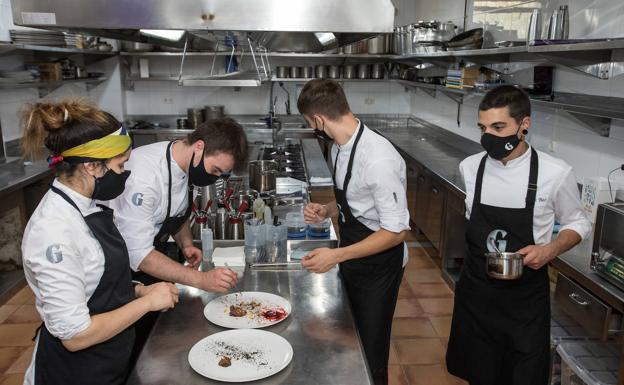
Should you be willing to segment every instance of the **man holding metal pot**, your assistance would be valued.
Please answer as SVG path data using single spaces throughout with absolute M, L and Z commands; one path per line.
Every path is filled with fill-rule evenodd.
M 531 124 L 531 103 L 525 92 L 513 86 L 502 86 L 492 90 L 484 97 L 479 106 L 479 127 L 482 133 L 481 143 L 486 151 L 466 158 L 460 165 L 460 171 L 465 183 L 466 193 L 466 216 L 469 220 L 466 236 L 467 254 L 460 279 L 456 286 L 453 318 L 446 359 L 449 372 L 468 381 L 473 385 L 547 385 L 549 376 L 550 299 L 547 263 L 577 244 L 591 232 L 591 224 L 582 210 L 576 180 L 571 167 L 563 161 L 533 148 L 525 139 Z M 501 264 L 496 267 L 496 256 L 489 263 L 486 253 L 502 252 L 515 252 L 524 260 L 520 276 L 509 275 Z M 552 240 L 552 232 L 556 220 L 562 225 L 557 237 Z

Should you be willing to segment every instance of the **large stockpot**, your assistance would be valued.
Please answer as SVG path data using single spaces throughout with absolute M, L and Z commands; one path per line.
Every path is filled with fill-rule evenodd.
M 486 260 L 486 271 L 488 276 L 496 279 L 507 280 L 512 280 L 519 279 L 522 275 L 524 266 L 523 261 L 524 255 L 518 253 L 508 252 L 501 252 L 500 255 L 496 252 L 490 252 L 485 254 Z
M 328 77 L 332 79 L 336 79 L 340 78 L 340 67 L 337 65 L 330 65 L 328 68 Z
M 327 68 L 329 68 L 325 65 L 317 65 L 316 68 L 316 77 L 321 79 L 326 78 L 328 77 L 328 73 Z
M 249 162 L 249 187 L 257 192 L 261 193 L 274 191 L 276 187 L 276 177 L 278 166 L 278 162 L 267 160 L 258 160 Z
M 222 118 L 225 116 L 224 111 L 224 106 L 222 105 L 211 105 L 213 106 L 208 105 L 210 106 L 205 106 L 204 111 L 204 118 L 205 120 Z
M 370 78 L 370 65 L 368 64 L 359 64 L 358 67 L 358 78 L 361 79 L 366 79 Z
M 313 78 L 314 76 L 314 67 L 310 66 L 303 66 L 305 67 L 301 67 L 301 74 L 300 74 L 302 78 L 307 78 L 305 79 Z
M 188 108 L 187 111 L 187 124 L 189 129 L 194 129 L 198 128 L 199 125 L 204 122 L 204 109 L 198 108 Z
M 276 77 L 279 78 L 288 78 L 289 72 L 289 67 L 285 66 L 278 66 L 276 69 Z
M 371 74 L 371 78 L 376 79 L 383 79 L 384 77 L 385 71 L 385 67 L 383 63 L 373 63 L 372 66 Z
M 368 47 L 368 54 L 383 54 L 387 52 L 386 39 L 387 34 L 381 34 L 372 38 L 367 41 Z
M 301 67 L 293 66 L 291 66 L 290 69 L 290 78 L 300 78 L 301 76 Z

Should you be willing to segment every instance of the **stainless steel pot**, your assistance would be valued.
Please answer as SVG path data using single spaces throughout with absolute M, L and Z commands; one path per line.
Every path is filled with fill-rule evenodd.
M 332 79 L 335 79 L 340 78 L 340 67 L 337 65 L 330 65 L 328 68 L 328 77 Z
M 276 175 L 278 167 L 278 163 L 274 161 L 264 160 L 249 161 L 249 187 L 257 192 L 261 193 L 274 191 L 276 187 Z
M 123 51 L 130 52 L 148 52 L 153 50 L 155 45 L 151 44 L 138 42 L 128 41 L 123 41 L 122 43 L 122 47 Z
M 301 67 L 301 74 L 300 74 L 302 78 L 307 78 L 305 79 L 313 78 L 314 76 L 314 67 L 310 66 L 303 66 L 305 67 Z
M 501 256 L 496 252 L 485 253 L 486 259 L 486 271 L 488 276 L 496 279 L 507 280 L 514 280 L 520 278 L 523 272 L 523 261 L 524 255 L 518 253 L 506 252 L 501 252 Z
M 225 116 L 224 111 L 224 106 L 222 105 L 215 105 L 211 106 L 205 106 L 204 111 L 204 118 L 205 120 L 222 118 Z
M 288 78 L 289 71 L 289 67 L 285 66 L 278 66 L 276 69 L 276 77 L 279 78 Z
M 176 120 L 176 125 L 177 129 L 187 129 L 188 127 L 188 122 L 187 118 L 180 118 Z
M 366 79 L 370 78 L 370 65 L 368 64 L 359 64 L 358 67 L 358 78 L 361 79 Z
M 316 74 L 315 74 L 317 78 L 327 78 L 328 76 L 327 66 L 325 65 L 317 65 L 316 68 Z
M 301 74 L 301 67 L 293 66 L 291 66 L 290 69 L 290 78 L 299 78 L 301 77 L 300 72 Z
M 367 41 L 368 49 L 368 54 L 383 54 L 387 52 L 386 39 L 387 34 L 381 34 Z
M 354 65 L 348 64 L 350 65 L 344 65 L 343 68 L 343 78 L 348 79 L 355 79 L 357 76 L 356 70 L 356 66 Z
M 384 77 L 385 71 L 385 67 L 383 63 L 375 63 L 372 65 L 371 74 L 371 78 L 376 79 L 383 79 Z
M 200 108 L 188 108 L 187 111 L 187 124 L 189 128 L 194 130 L 195 129 L 204 121 L 204 110 Z
M 226 233 L 225 235 L 226 239 L 231 240 L 244 240 L 244 227 L 242 219 L 237 217 L 229 217 L 227 223 Z

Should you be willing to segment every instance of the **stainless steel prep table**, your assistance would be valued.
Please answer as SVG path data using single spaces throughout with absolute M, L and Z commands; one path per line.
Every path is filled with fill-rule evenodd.
M 251 271 L 247 269 L 239 287 L 246 291 L 263 291 L 279 294 L 292 303 L 292 313 L 287 319 L 276 325 L 263 329 L 279 334 L 290 342 L 294 350 L 294 357 L 289 366 L 274 376 L 254 382 L 260 384 L 284 384 L 295 385 L 318 384 L 368 384 L 372 383 L 346 295 L 338 275 L 339 271 L 335 268 L 324 274 L 313 274 L 303 270 L 287 271 Z M 180 301 L 174 309 L 160 315 L 127 383 L 132 385 L 211 384 L 221 384 L 196 374 L 188 363 L 187 356 L 190 349 L 196 342 L 207 336 L 225 329 L 212 324 L 203 315 L 204 306 L 219 295 L 180 285 L 181 290 Z

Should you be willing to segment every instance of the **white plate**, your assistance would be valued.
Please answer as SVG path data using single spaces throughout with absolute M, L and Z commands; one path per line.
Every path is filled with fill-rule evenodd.
M 290 314 L 292 309 L 289 301 L 282 297 L 274 294 L 263 292 L 243 292 L 225 295 L 212 300 L 204 307 L 204 316 L 211 322 L 222 327 L 238 329 L 259 328 L 270 326 L 278 323 L 287 318 Z M 229 310 L 231 305 L 237 305 L 244 301 L 245 302 L 255 301 L 261 304 L 260 308 L 254 312 L 254 316 L 233 317 L 229 315 Z M 260 314 L 263 309 L 274 309 L 279 307 L 287 312 L 286 316 L 278 320 L 268 320 Z
M 291 362 L 293 355 L 293 348 L 286 339 L 274 333 L 260 330 L 242 329 L 238 330 L 230 330 L 216 333 L 201 340 L 192 347 L 188 356 L 190 366 L 201 375 L 218 381 L 231 382 L 240 382 L 253 381 L 268 377 L 281 371 Z M 231 357 L 231 367 L 222 367 L 217 365 L 223 356 Z

